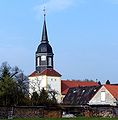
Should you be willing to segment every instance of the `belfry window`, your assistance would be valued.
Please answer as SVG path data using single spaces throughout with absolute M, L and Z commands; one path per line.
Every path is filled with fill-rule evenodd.
M 37 57 L 37 66 L 40 66 L 40 57 Z
M 50 56 L 48 59 L 48 65 L 51 66 L 52 66 L 52 60 Z

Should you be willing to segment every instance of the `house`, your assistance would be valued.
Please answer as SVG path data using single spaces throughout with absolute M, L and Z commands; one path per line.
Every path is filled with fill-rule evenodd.
M 105 85 L 101 86 L 101 87 L 98 91 L 92 98 L 89 102 L 89 105 L 102 105 L 117 106 L 118 104 L 118 85 Z
M 63 105 L 65 109 L 65 112 L 66 114 L 71 113 L 77 115 L 94 116 L 110 117 L 114 117 L 118 116 L 118 85 L 110 85 L 111 84 L 107 85 L 91 86 L 82 87 L 78 87 L 70 88 L 68 91 L 68 92 L 63 100 Z
M 104 85 L 100 86 L 94 86 L 78 87 L 70 88 L 68 92 L 63 101 L 64 104 L 79 105 L 83 105 L 98 106 L 117 106 L 118 104 L 118 86 L 116 85 Z

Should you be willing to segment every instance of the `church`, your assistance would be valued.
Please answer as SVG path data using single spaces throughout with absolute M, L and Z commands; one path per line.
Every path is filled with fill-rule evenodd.
M 29 77 L 29 93 L 31 94 L 35 91 L 39 91 L 43 88 L 45 88 L 47 91 L 50 87 L 50 89 L 56 91 L 58 93 L 56 97 L 57 97 L 58 102 L 61 102 L 61 74 L 55 70 L 54 69 L 54 61 L 53 59 L 54 55 L 53 50 L 50 44 L 49 43 L 47 30 L 46 23 L 46 16 L 44 13 L 44 21 L 42 34 L 41 43 L 39 45 L 35 54 L 35 70 Z
M 53 60 L 54 55 L 53 50 L 50 44 L 49 43 L 47 30 L 46 21 L 46 16 L 44 13 L 44 22 L 43 27 L 41 40 L 40 44 L 39 44 L 35 54 L 35 71 L 30 74 L 29 77 L 29 93 L 31 94 L 36 91 L 39 92 L 43 87 L 46 90 L 50 89 L 57 92 L 56 99 L 57 97 L 58 102 L 61 102 L 66 94 L 67 94 L 69 88 L 73 87 L 84 86 L 91 86 L 98 85 L 98 83 L 94 82 L 83 82 L 79 80 L 78 81 L 72 80 L 61 80 L 61 76 L 62 76 L 59 72 L 54 69 L 54 58 Z

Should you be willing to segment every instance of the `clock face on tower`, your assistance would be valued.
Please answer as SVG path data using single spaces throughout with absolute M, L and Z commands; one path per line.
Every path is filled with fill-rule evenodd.
M 46 61 L 46 56 L 44 55 L 41 56 L 41 61 Z

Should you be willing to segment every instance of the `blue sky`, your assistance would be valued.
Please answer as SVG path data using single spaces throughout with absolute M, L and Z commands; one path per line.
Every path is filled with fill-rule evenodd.
M 0 0 L 0 63 L 6 61 L 12 66 L 16 65 L 23 70 L 26 75 L 28 75 L 35 70 L 35 52 L 41 39 L 42 28 L 43 24 L 43 14 L 42 10 L 45 5 L 47 12 L 47 23 L 49 39 L 50 43 L 53 47 L 55 63 L 55 69 L 62 74 L 62 79 L 88 79 L 99 80 L 103 83 L 108 79 L 113 83 L 118 83 L 118 0 Z

